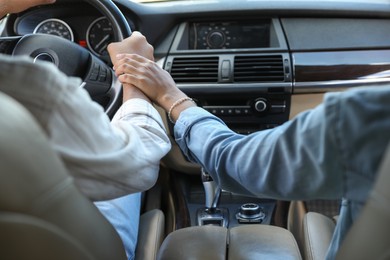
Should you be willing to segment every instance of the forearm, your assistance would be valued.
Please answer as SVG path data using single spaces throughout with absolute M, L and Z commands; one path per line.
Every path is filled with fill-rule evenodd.
M 156 137 L 152 140 L 154 140 L 158 143 L 162 143 L 165 145 L 170 146 L 170 142 L 165 129 L 162 119 L 159 114 L 157 110 L 148 102 L 142 99 L 134 98 L 124 103 L 115 115 L 112 121 L 112 125 L 118 125 L 119 123 L 127 125 L 131 128 L 134 127 L 141 130 L 142 128 L 142 134 L 146 136 L 150 135 Z M 128 142 L 128 139 L 133 137 L 130 136 L 121 138 Z
M 200 109 L 189 109 L 181 114 L 175 126 L 175 136 L 178 143 L 184 152 L 192 160 L 201 164 L 224 189 L 235 192 L 279 199 L 291 198 L 303 198 L 323 196 L 328 198 L 341 197 L 342 177 L 339 170 L 341 166 L 337 160 L 332 159 L 335 154 L 335 147 L 323 140 L 329 133 L 323 134 L 318 131 L 325 131 L 322 123 L 317 120 L 313 125 L 308 124 L 303 128 L 308 119 L 302 117 L 301 119 L 272 130 L 261 131 L 251 135 L 239 135 L 230 130 L 220 121 L 210 114 Z M 333 186 L 332 191 L 326 189 Z M 315 145 L 318 141 L 322 145 Z M 335 188 L 335 183 L 340 185 Z M 329 162 L 325 165 L 323 161 Z
M 91 103 L 86 93 L 82 99 L 75 92 L 64 93 L 64 101 L 59 109 L 65 111 L 64 116 L 54 117 L 50 129 L 51 141 L 64 162 L 70 173 L 74 176 L 76 184 L 85 195 L 94 200 L 105 200 L 148 189 L 157 181 L 160 159 L 170 150 L 170 144 L 157 111 L 151 105 L 140 99 L 133 99 L 125 103 L 114 117 L 111 123 L 98 105 Z M 67 119 L 70 115 L 72 120 Z

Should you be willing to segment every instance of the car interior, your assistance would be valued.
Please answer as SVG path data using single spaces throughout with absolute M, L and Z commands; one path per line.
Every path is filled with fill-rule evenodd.
M 67 75 L 81 78 L 92 99 L 103 107 L 108 117 L 112 118 L 121 103 L 121 86 L 114 73 L 106 48 L 110 42 L 119 41 L 131 35 L 132 31 L 140 31 L 154 47 L 155 61 L 170 74 L 180 89 L 196 101 L 197 105 L 222 119 L 235 132 L 245 135 L 279 126 L 301 113 L 320 104 L 326 93 L 344 91 L 353 87 L 388 86 L 390 82 L 390 4 L 388 0 L 321 0 L 317 1 L 215 0 L 138 1 L 126 0 L 57 0 L 55 4 L 35 7 L 20 13 L 8 15 L 0 21 L 0 53 L 10 55 L 27 55 L 34 59 L 52 62 Z M 175 143 L 172 124 L 164 110 L 156 106 L 163 120 L 173 148 L 161 161 L 159 178 L 155 186 L 143 193 L 142 210 L 136 256 L 137 260 L 166 259 L 324 259 L 337 221 L 340 201 L 320 200 L 297 201 L 245 196 L 221 189 L 200 166 L 189 161 Z M 28 112 L 12 98 L 0 93 L 0 218 L 0 259 L 125 259 L 124 248 L 117 233 L 87 198 L 82 195 L 72 183 L 64 165 L 51 148 L 47 138 Z M 338 253 L 338 259 L 390 259 L 388 223 L 390 219 L 389 208 L 390 152 L 383 157 L 377 181 L 361 215 L 349 232 Z

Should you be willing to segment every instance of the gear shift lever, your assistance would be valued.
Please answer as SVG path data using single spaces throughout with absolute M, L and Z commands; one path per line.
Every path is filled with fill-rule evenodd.
M 227 227 L 228 226 L 229 214 L 227 208 L 218 208 L 217 205 L 219 201 L 221 193 L 221 189 L 218 187 L 210 175 L 202 168 L 201 173 L 202 182 L 205 190 L 205 208 L 198 209 L 197 214 L 197 219 L 198 225 L 215 225 Z
M 217 186 L 211 176 L 202 168 L 201 170 L 201 174 L 202 182 L 204 187 L 205 193 L 205 207 L 207 208 L 211 208 L 213 205 L 214 199 L 217 192 Z

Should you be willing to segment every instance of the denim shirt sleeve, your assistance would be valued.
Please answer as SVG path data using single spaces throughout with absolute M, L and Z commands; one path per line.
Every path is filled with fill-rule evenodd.
M 280 199 L 301 199 L 310 197 L 329 198 L 337 198 L 341 196 L 342 188 L 340 171 L 341 163 L 337 158 L 338 151 L 334 142 L 327 142 L 326 138 L 333 135 L 326 126 L 330 123 L 325 120 L 325 111 L 323 105 L 314 111 L 305 113 L 297 118 L 275 129 L 260 131 L 247 136 L 237 134 L 229 129 L 217 118 L 200 108 L 191 108 L 182 113 L 175 127 L 175 134 L 176 140 L 186 156 L 192 161 L 201 164 L 224 189 L 243 194 Z
M 364 181 L 364 172 L 359 172 L 362 167 L 372 175 L 376 170 L 375 166 L 380 158 L 381 151 L 385 149 L 390 131 L 388 123 L 375 130 L 378 140 L 373 144 L 380 149 L 367 167 L 364 162 L 364 156 L 370 157 L 370 130 L 366 128 L 367 122 L 376 123 L 374 115 L 378 114 L 384 117 L 387 110 L 382 112 L 370 109 L 376 108 L 380 110 L 384 106 L 390 107 L 387 93 L 387 99 L 377 100 L 384 93 L 375 93 L 373 89 L 341 94 L 327 94 L 323 104 L 316 108 L 302 113 L 292 120 L 274 129 L 261 131 L 246 136 L 237 134 L 232 131 L 219 119 L 201 108 L 190 108 L 182 112 L 175 126 L 175 135 L 176 141 L 186 156 L 192 161 L 198 163 L 207 170 L 218 184 L 224 189 L 239 193 L 278 199 L 339 199 L 345 197 L 354 199 L 362 191 L 354 192 L 353 186 Z M 372 104 L 383 104 L 370 107 L 368 95 L 372 97 Z M 367 190 L 369 185 L 362 184 L 362 190 Z M 362 197 L 366 197 L 367 191 L 365 191 Z M 387 114 L 387 120 L 380 121 L 390 121 Z

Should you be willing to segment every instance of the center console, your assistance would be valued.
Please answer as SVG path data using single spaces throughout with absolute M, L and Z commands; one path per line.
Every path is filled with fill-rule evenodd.
M 244 196 L 234 195 L 226 191 L 224 191 L 215 183 L 210 175 L 202 168 L 202 172 L 201 174 L 205 197 L 205 204 L 203 207 L 196 204 L 194 206 L 189 200 L 187 205 L 192 205 L 194 210 L 190 215 L 192 217 L 192 221 L 191 225 L 204 226 L 211 225 L 215 226 L 230 227 L 236 226 L 240 224 L 269 224 L 271 219 L 271 215 L 274 203 L 270 200 L 267 206 L 264 200 L 256 199 L 252 198 L 252 200 Z M 222 201 L 221 198 L 225 196 L 231 197 Z M 240 196 L 242 200 L 237 200 Z M 194 211 L 196 209 L 196 213 L 194 216 Z
M 195 21 L 182 22 L 178 27 L 168 54 L 163 63 L 163 68 L 169 72 L 179 88 L 196 101 L 197 105 L 203 108 L 221 119 L 235 132 L 246 135 L 278 126 L 289 120 L 292 89 L 292 68 L 290 55 L 279 20 L 273 18 L 265 19 L 249 18 L 245 20 L 237 20 L 226 18 L 225 20 Z M 244 196 L 217 189 L 210 191 L 209 184 L 201 181 L 202 172 L 199 166 L 191 163 L 182 156 L 184 162 L 178 162 L 180 156 L 175 155 L 174 160 L 179 166 L 169 165 L 178 172 L 174 179 L 178 182 L 185 201 L 184 206 L 188 215 L 188 223 L 182 226 L 218 226 L 230 228 L 247 224 L 271 224 L 276 204 L 274 200 Z M 173 138 L 173 125 L 168 122 L 168 128 Z
M 291 60 L 279 21 L 279 19 L 261 19 L 202 21 L 191 21 L 182 23 L 178 28 L 172 45 L 163 65 L 164 69 L 170 73 L 179 88 L 194 100 L 201 107 L 223 120 L 233 131 L 245 135 L 275 127 L 289 120 L 292 89 L 292 69 Z M 172 176 L 175 190 L 171 192 L 181 198 L 173 207 L 176 212 L 175 230 L 165 240 L 160 250 L 160 259 L 179 259 L 183 258 L 210 259 L 226 259 L 235 256 L 239 259 L 247 259 L 249 253 L 261 257 L 283 257 L 284 252 L 294 259 L 301 259 L 293 237 L 286 229 L 275 226 L 274 217 L 277 204 L 275 200 L 240 195 L 223 190 L 216 186 L 211 177 L 198 166 L 189 162 L 182 156 L 184 162 L 178 162 L 180 157 L 178 152 L 174 157 L 177 166 Z M 173 125 L 168 122 L 168 127 L 173 138 Z M 268 234 L 277 239 L 268 239 Z M 177 222 L 184 219 L 185 223 Z

